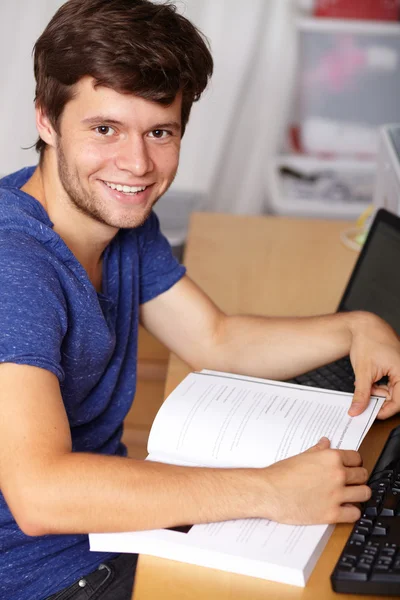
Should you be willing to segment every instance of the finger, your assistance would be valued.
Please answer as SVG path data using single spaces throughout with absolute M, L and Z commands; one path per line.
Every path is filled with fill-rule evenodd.
M 368 405 L 370 400 L 371 390 L 371 378 L 366 368 L 363 368 L 361 372 L 359 368 L 356 374 L 355 389 L 351 406 L 348 412 L 349 416 L 356 416 L 362 413 Z
M 353 505 L 354 504 L 344 504 L 340 507 L 338 515 L 334 522 L 341 523 L 352 523 L 356 521 L 361 517 L 361 513 L 360 509 Z
M 388 386 L 389 390 L 390 397 L 386 399 L 376 418 L 383 419 L 389 418 L 400 411 L 400 389 L 399 382 L 397 381 L 394 383 L 389 382 Z
M 342 462 L 344 466 L 349 467 L 361 467 L 362 465 L 362 460 L 361 456 L 358 451 L 350 450 L 339 450 Z
M 366 485 L 355 485 L 351 486 L 347 486 L 343 489 L 343 493 L 342 497 L 343 499 L 343 503 L 354 503 L 358 502 L 363 503 L 369 500 L 372 494 L 371 488 Z
M 399 407 L 398 403 L 393 401 L 394 400 L 388 400 L 390 401 L 385 401 L 377 415 L 378 420 L 379 419 L 386 419 L 394 415 L 399 412 Z
M 307 449 L 305 452 L 311 452 L 318 451 L 326 449 L 330 447 L 330 441 L 327 437 L 322 437 L 315 445 Z
M 366 468 L 360 467 L 347 467 L 346 470 L 346 485 L 350 485 L 363 484 L 368 480 L 368 472 Z
M 388 385 L 373 385 L 371 391 L 371 395 L 373 395 L 386 398 L 386 400 L 390 400 L 391 398 L 391 393 Z

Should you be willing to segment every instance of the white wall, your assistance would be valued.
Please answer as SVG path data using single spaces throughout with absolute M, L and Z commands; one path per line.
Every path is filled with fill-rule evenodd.
M 2 125 L 2 132 L 0 146 L 0 174 L 6 174 L 23 166 L 37 163 L 37 153 L 33 150 L 22 150 L 22 147 L 32 146 L 36 141 L 37 137 L 34 120 L 34 111 L 33 107 L 34 91 L 33 63 L 31 55 L 34 43 L 46 25 L 51 16 L 63 2 L 63 0 L 1 0 L 0 7 L 0 22 L 2 26 L 0 38 L 0 75 L 2 83 L 0 98 L 0 113 Z

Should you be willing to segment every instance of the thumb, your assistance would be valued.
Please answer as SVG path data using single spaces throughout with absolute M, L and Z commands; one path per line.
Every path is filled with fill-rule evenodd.
M 306 450 L 307 453 L 311 452 L 320 451 L 326 449 L 330 447 L 330 440 L 326 437 L 322 437 L 315 445 Z
M 371 390 L 371 382 L 370 378 L 366 372 L 361 376 L 358 375 L 355 384 L 355 390 L 353 396 L 352 403 L 348 413 L 351 416 L 356 416 L 360 414 L 365 410 L 368 405 L 370 400 Z

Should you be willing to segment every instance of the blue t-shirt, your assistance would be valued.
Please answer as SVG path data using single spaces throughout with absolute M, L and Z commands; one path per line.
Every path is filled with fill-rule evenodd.
M 51 371 L 57 376 L 70 426 L 74 452 L 84 452 L 123 456 L 127 452 L 121 441 L 123 421 L 131 406 L 135 392 L 139 305 L 166 291 L 182 277 L 185 271 L 172 256 L 168 242 L 161 234 L 156 216 L 152 214 L 142 227 L 120 231 L 105 250 L 103 264 L 103 289 L 101 294 L 97 293 L 84 269 L 53 228 L 49 216 L 38 201 L 19 189 L 32 175 L 34 168 L 27 168 L 0 180 L 0 361 L 31 365 Z M 108 555 L 89 551 L 88 537 L 84 535 L 27 536 L 20 530 L 0 492 L 0 597 L 9 600 L 40 600 L 71 584 L 106 560 Z

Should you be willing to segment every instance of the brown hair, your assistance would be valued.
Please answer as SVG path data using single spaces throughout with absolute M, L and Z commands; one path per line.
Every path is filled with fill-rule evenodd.
M 182 136 L 185 130 L 193 102 L 199 99 L 207 84 L 213 69 L 213 62 L 207 43 L 201 33 L 185 18 L 176 12 L 176 6 L 169 4 L 155 4 L 147 0 L 68 0 L 56 13 L 36 43 L 34 49 L 34 67 L 36 82 L 36 105 L 41 107 L 59 134 L 59 121 L 66 103 L 73 98 L 75 84 L 84 76 L 93 76 L 96 85 L 109 87 L 121 93 L 129 93 L 166 105 L 171 104 L 179 91 L 182 91 Z M 42 154 L 47 144 L 39 138 L 36 144 L 36 150 Z

